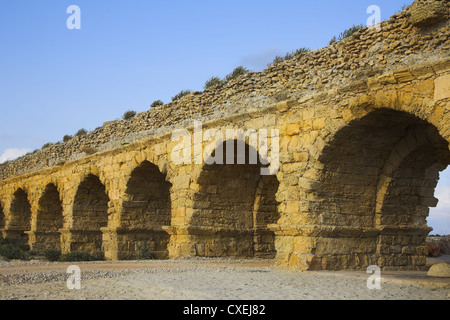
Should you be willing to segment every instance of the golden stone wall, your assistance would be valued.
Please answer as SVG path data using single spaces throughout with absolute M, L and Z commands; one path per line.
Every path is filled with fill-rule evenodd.
M 207 165 L 203 162 L 196 164 L 177 164 L 172 157 L 179 141 L 172 141 L 171 132 L 156 136 L 149 136 L 135 143 L 91 155 L 45 169 L 0 180 L 0 230 L 4 237 L 24 239 L 35 250 L 87 251 L 111 260 L 136 258 L 142 249 L 150 250 L 160 257 L 179 258 L 191 256 L 253 258 L 274 258 L 279 266 L 310 270 L 360 269 L 374 264 L 386 269 L 417 269 L 425 266 L 426 251 L 425 238 L 431 229 L 426 224 L 429 208 L 438 204 L 433 194 L 440 173 L 450 162 L 450 59 L 447 55 L 390 69 L 351 82 L 347 85 L 318 92 L 203 123 L 203 130 L 218 129 L 225 138 L 227 129 L 279 130 L 279 172 L 272 176 L 261 175 L 262 164 Z M 201 151 L 219 146 L 206 140 L 201 142 Z M 187 130 L 194 136 L 194 126 Z

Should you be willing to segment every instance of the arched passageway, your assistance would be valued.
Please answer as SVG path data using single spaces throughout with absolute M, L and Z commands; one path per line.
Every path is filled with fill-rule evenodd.
M 90 253 L 99 256 L 103 255 L 102 239 L 102 233 L 101 228 L 107 227 L 108 221 L 108 207 L 109 199 L 105 191 L 105 187 L 97 176 L 89 174 L 79 186 L 75 198 L 73 206 L 73 224 L 71 229 L 72 239 L 70 247 L 71 251 L 81 251 Z
M 6 227 L 7 229 L 7 237 L 12 238 L 21 239 L 24 243 L 28 243 L 28 232 L 31 228 L 31 206 L 28 200 L 28 195 L 21 187 L 14 193 L 10 208 L 10 217 Z
M 60 195 L 57 188 L 54 184 L 48 184 L 38 202 L 38 206 L 36 218 L 36 226 L 33 228 L 35 239 L 32 245 L 33 250 L 38 251 L 38 252 L 52 249 L 57 250 L 61 250 L 61 242 L 59 230 L 63 227 L 63 210 L 60 198 Z
M 352 122 L 338 132 L 324 149 L 318 161 L 324 166 L 317 177 L 322 186 L 313 191 L 315 201 L 310 205 L 316 215 L 316 221 L 325 231 L 328 226 L 330 231 L 317 241 L 318 267 L 323 269 L 356 268 L 373 264 L 384 267 L 406 268 L 413 266 L 424 266 L 426 261 L 426 251 L 425 240 L 430 230 L 426 222 L 430 207 L 435 206 L 437 202 L 433 195 L 440 172 L 450 163 L 450 154 L 447 141 L 442 138 L 434 126 L 414 116 L 404 112 L 382 109 L 373 112 L 358 120 Z
M 252 257 L 271 258 L 275 257 L 274 234 L 266 227 L 270 224 L 276 223 L 279 217 L 275 197 L 279 183 L 275 176 L 261 176 L 262 165 L 255 149 L 245 143 L 245 161 L 238 163 L 238 142 L 234 141 L 234 154 L 230 154 L 226 142 L 213 153 L 212 157 L 216 158 L 216 152 L 223 152 L 223 164 L 205 164 L 198 180 L 199 190 L 195 195 L 193 207 L 194 212 L 190 222 L 191 235 L 195 235 L 196 251 L 197 256 L 212 257 L 225 257 L 248 258 Z M 250 154 L 257 155 L 258 162 L 251 161 Z M 231 165 L 227 158 L 233 160 Z
M 171 225 L 171 202 L 170 193 L 171 183 L 167 181 L 165 175 L 161 172 L 157 166 L 147 161 L 143 161 L 138 167 L 134 169 L 127 184 L 126 192 L 122 206 L 121 222 L 122 238 L 119 250 L 121 253 L 122 258 L 132 258 L 144 251 L 160 258 L 167 257 L 168 253 L 167 248 L 169 240 L 169 235 L 161 227 Z

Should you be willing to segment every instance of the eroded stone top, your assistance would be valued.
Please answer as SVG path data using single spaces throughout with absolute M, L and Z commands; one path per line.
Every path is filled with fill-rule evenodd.
M 450 43 L 449 2 L 444 0 L 416 0 L 411 6 L 382 23 L 380 31 L 374 28 L 365 28 L 350 37 L 326 47 L 273 65 L 261 72 L 252 72 L 213 88 L 200 92 L 195 92 L 177 101 L 160 106 L 139 114 L 131 120 L 111 121 L 84 136 L 76 137 L 65 143 L 60 143 L 24 156 L 14 161 L 0 165 L 0 179 L 4 180 L 13 176 L 32 172 L 62 164 L 69 161 L 81 158 L 92 153 L 114 149 L 133 142 L 140 138 L 149 137 L 171 132 L 174 128 L 189 126 L 196 120 L 207 121 L 245 112 L 288 99 L 299 99 L 305 96 L 341 88 L 353 83 L 362 83 L 374 75 L 386 73 L 403 66 L 408 66 L 449 56 Z

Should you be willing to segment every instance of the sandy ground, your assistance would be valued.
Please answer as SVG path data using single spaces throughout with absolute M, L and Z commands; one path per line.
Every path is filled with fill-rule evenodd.
M 294 300 L 321 299 L 383 300 L 387 299 L 400 300 L 450 300 L 450 279 L 427 278 L 426 272 L 382 272 L 381 289 L 371 291 L 367 286 L 368 274 L 364 272 L 349 271 L 341 272 L 299 272 L 277 269 L 269 260 L 196 259 L 186 260 L 143 261 L 77 263 L 81 270 L 81 289 L 69 290 L 67 286 L 67 267 L 76 263 L 54 263 L 42 262 L 0 261 L 0 300 L 177 300 Z M 430 265 L 445 260 L 450 262 L 450 255 L 441 258 L 428 260 Z

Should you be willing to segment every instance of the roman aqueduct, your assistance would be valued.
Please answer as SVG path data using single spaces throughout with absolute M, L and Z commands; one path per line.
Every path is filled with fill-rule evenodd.
M 329 46 L 274 65 L 259 73 L 250 73 L 212 89 L 194 93 L 182 99 L 137 115 L 136 119 L 109 122 L 85 136 L 41 150 L 0 166 L 0 230 L 5 238 L 17 238 L 29 243 L 33 250 L 59 249 L 63 252 L 82 251 L 103 255 L 108 260 L 133 259 L 144 246 L 161 257 L 180 258 L 192 256 L 207 257 L 263 258 L 274 259 L 278 265 L 306 270 L 360 269 L 371 265 L 395 269 L 415 269 L 423 267 L 426 261 L 426 237 L 430 231 L 426 221 L 430 208 L 437 204 L 434 193 L 440 173 L 450 162 L 450 48 L 449 1 L 416 0 L 413 5 L 382 23 L 380 29 L 366 28 L 350 37 Z M 172 151 L 179 141 L 172 141 L 172 132 L 179 127 L 194 132 L 193 120 L 202 120 L 203 130 L 252 129 L 279 130 L 279 170 L 276 175 L 261 175 L 262 164 L 175 164 Z M 202 150 L 211 146 L 211 141 L 203 139 Z

